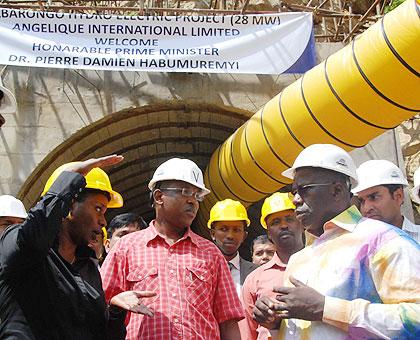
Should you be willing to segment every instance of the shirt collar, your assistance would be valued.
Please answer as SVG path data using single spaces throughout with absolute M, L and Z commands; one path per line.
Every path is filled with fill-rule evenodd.
M 413 232 L 418 232 L 418 227 L 407 218 L 404 216 L 402 227 L 402 230 L 407 230 Z
M 327 231 L 335 226 L 350 232 L 352 232 L 362 217 L 361 213 L 359 211 L 356 206 L 353 205 L 332 219 L 328 221 L 324 224 L 324 231 Z
M 315 242 L 319 237 L 305 230 L 304 232 L 305 236 L 305 246 L 308 246 Z
M 284 268 L 286 267 L 286 263 L 285 265 L 278 256 L 276 252 L 275 251 L 273 258 L 268 262 L 262 265 L 261 267 L 263 267 L 263 270 L 267 270 L 275 266 L 281 267 Z
M 234 258 L 229 261 L 231 263 L 232 263 L 235 268 L 239 270 L 240 268 L 240 257 L 238 252 L 237 254 Z
M 165 237 L 157 231 L 154 224 L 155 224 L 155 220 L 152 220 L 150 223 L 148 228 L 146 228 L 145 233 L 145 239 L 147 246 L 153 240 L 159 238 L 165 240 Z M 189 238 L 192 242 L 194 244 L 198 247 L 198 240 L 199 236 L 194 233 L 190 228 L 191 227 L 187 227 L 186 231 L 184 234 L 175 244 L 185 239 Z
M 338 227 L 352 233 L 356 226 L 362 218 L 360 211 L 358 210 L 356 206 L 352 205 L 347 209 L 342 212 L 330 220 L 325 223 L 323 227 L 324 232 L 321 237 L 330 231 Z M 305 245 L 308 246 L 320 238 L 314 235 L 307 231 L 305 231 L 305 236 L 306 240 Z

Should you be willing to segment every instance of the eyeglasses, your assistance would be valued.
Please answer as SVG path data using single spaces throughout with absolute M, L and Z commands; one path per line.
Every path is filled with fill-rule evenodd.
M 202 202 L 203 201 L 206 194 L 202 191 L 195 192 L 193 189 L 187 188 L 161 188 L 158 190 L 165 191 L 172 191 L 181 192 L 181 195 L 187 197 L 194 197 L 198 202 Z
M 292 188 L 291 192 L 289 194 L 290 199 L 292 199 L 292 201 L 297 193 L 300 197 L 304 197 L 306 195 L 307 195 L 309 189 L 313 187 L 322 186 L 327 186 L 335 183 L 331 182 L 329 183 L 315 183 L 303 185 Z

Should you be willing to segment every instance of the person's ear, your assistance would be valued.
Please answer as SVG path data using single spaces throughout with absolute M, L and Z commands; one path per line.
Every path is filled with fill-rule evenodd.
M 215 238 L 215 233 L 214 229 L 210 229 L 210 234 L 213 241 L 217 240 Z
M 66 218 L 67 219 L 71 220 L 73 217 L 73 213 L 75 209 L 77 202 L 73 199 L 70 205 L 70 210 Z
M 392 198 L 398 202 L 400 206 L 404 203 L 404 193 L 403 188 L 399 188 L 393 192 L 392 197 Z
M 156 188 L 153 192 L 153 196 L 155 204 L 162 205 L 163 203 L 163 194 L 161 190 L 157 189 Z
M 110 240 L 108 239 L 107 238 L 104 242 L 104 248 L 106 253 L 109 253 L 110 249 Z

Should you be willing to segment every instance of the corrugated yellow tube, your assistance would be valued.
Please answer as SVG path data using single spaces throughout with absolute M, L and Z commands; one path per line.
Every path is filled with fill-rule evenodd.
M 281 176 L 281 172 L 291 166 L 298 153 L 307 146 L 316 143 L 330 143 L 335 144 L 347 150 L 363 146 L 386 130 L 393 128 L 420 111 L 420 11 L 418 1 L 408 0 L 388 14 L 348 45 L 308 72 L 272 99 L 222 144 L 213 154 L 205 174 L 205 182 L 212 192 L 202 204 L 198 218 L 199 224 L 205 226 L 211 206 L 219 200 L 229 198 L 240 201 L 247 206 L 278 190 L 290 181 Z

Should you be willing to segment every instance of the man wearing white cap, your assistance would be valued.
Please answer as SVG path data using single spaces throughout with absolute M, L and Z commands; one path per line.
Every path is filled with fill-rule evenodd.
M 314 144 L 304 149 L 297 157 L 292 168 L 284 171 L 283 175 L 293 179 L 292 190 L 296 216 L 306 229 L 306 247 L 291 256 L 286 268 L 283 285 L 272 289 L 278 294 L 275 299 L 263 298 L 257 300 L 254 309 L 254 318 L 269 329 L 280 329 L 280 334 L 273 334 L 273 339 L 306 339 L 310 340 L 371 339 L 418 339 L 420 334 L 420 245 L 410 237 L 393 226 L 384 222 L 363 217 L 356 207 L 351 205 L 351 183 L 357 184 L 356 166 L 349 154 L 337 146 L 328 144 Z
M 140 290 L 147 289 L 156 292 L 157 296 L 144 303 L 155 312 L 153 317 L 144 317 L 138 314 L 130 313 L 126 317 L 127 331 L 127 339 L 158 340 L 207 339 L 240 339 L 237 321 L 244 318 L 244 313 L 225 259 L 219 250 L 214 244 L 192 232 L 190 226 L 199 210 L 199 204 L 210 191 L 204 185 L 202 172 L 195 163 L 187 159 L 173 158 L 158 166 L 148 186 L 152 193 L 156 219 L 151 221 L 149 228 L 122 237 L 111 250 L 101 268 L 103 286 L 107 299 L 127 289 Z
M 10 225 L 22 223 L 27 216 L 25 208 L 22 202 L 14 197 L 10 195 L 0 195 L 0 237 L 5 229 Z
M 370 160 L 363 163 L 357 168 L 358 184 L 352 191 L 359 199 L 361 212 L 364 217 L 375 219 L 394 225 L 406 232 L 418 242 L 420 242 L 420 226 L 414 224 L 404 216 L 402 214 L 401 207 L 404 202 L 404 187 L 408 186 L 407 180 L 400 169 L 396 165 L 389 161 L 385 160 Z

